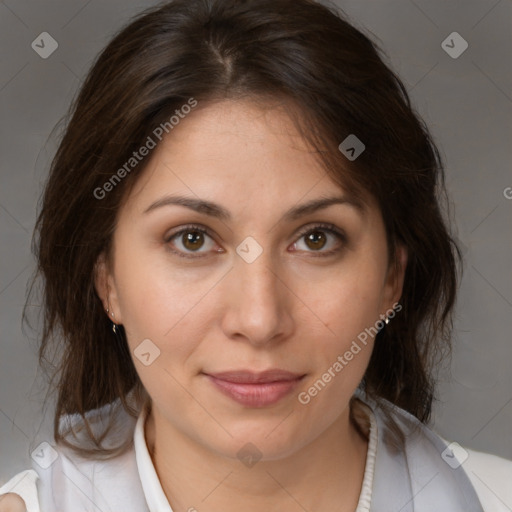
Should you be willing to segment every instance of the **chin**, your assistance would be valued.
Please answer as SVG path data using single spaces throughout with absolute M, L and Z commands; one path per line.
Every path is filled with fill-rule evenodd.
M 308 442 L 304 437 L 305 433 L 301 431 L 300 436 L 294 434 L 288 424 L 286 429 L 277 427 L 282 420 L 277 420 L 273 417 L 272 421 L 260 422 L 256 425 L 253 421 L 251 425 L 237 426 L 224 425 L 226 429 L 233 437 L 222 436 L 220 444 L 218 436 L 215 440 L 203 439 L 203 443 L 212 450 L 223 456 L 240 460 L 242 463 L 244 459 L 267 461 L 283 459 L 297 451 Z M 297 426 L 297 431 L 301 427 Z

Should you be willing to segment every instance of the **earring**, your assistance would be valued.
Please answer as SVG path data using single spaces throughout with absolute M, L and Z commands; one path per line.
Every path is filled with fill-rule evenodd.
M 112 322 L 112 329 L 114 333 L 115 335 L 116 333 L 116 329 L 117 325 L 114 323 L 116 322 Z M 111 313 L 112 317 L 114 317 L 114 313 L 112 311 Z M 107 306 L 107 313 L 109 313 L 109 309 Z
M 390 321 L 389 317 L 386 316 L 384 320 L 384 321 L 387 326 L 390 322 Z

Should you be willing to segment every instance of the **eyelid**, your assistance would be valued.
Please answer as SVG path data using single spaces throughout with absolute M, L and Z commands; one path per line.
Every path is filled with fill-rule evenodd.
M 309 233 L 316 231 L 323 231 L 328 232 L 333 235 L 338 239 L 338 243 L 336 247 L 329 250 L 309 251 L 305 251 L 309 256 L 307 257 L 317 257 L 321 258 L 323 257 L 327 258 L 335 255 L 339 255 L 340 253 L 346 245 L 348 241 L 346 234 L 336 226 L 331 223 L 316 222 L 318 223 L 313 223 L 306 226 L 297 234 L 297 241 L 293 243 L 295 244 L 303 237 Z
M 180 227 L 177 231 L 170 232 L 172 233 L 164 235 L 164 242 L 168 242 L 177 235 L 181 234 L 188 231 L 198 231 L 206 234 L 212 238 L 214 237 L 213 233 L 207 228 L 199 224 L 188 224 Z
M 177 236 L 189 231 L 195 231 L 203 233 L 214 239 L 213 233 L 207 228 L 201 225 L 197 224 L 189 224 L 180 227 L 177 231 L 174 231 L 169 234 L 164 236 L 164 241 L 166 245 L 167 250 L 180 257 L 188 259 L 197 259 L 202 258 L 205 253 L 199 252 L 197 257 L 194 252 L 187 253 L 174 248 L 170 248 L 170 244 L 171 240 Z
M 321 222 L 317 223 L 313 223 L 306 226 L 297 234 L 299 238 L 304 235 L 316 230 L 322 230 L 329 231 L 339 236 L 340 238 L 345 239 L 346 237 L 344 233 L 338 228 L 334 224 L 328 223 L 324 223 Z

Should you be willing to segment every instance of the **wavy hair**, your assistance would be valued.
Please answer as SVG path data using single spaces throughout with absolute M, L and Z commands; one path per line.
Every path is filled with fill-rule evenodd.
M 192 96 L 201 104 L 222 99 L 273 99 L 285 105 L 304 138 L 314 147 L 329 176 L 359 198 L 374 197 L 384 218 L 391 264 L 396 264 L 396 244 L 406 245 L 408 256 L 400 313 L 376 336 L 374 349 L 362 382 L 365 392 L 377 400 L 383 398 L 428 422 L 434 397 L 436 364 L 450 349 L 451 317 L 456 295 L 460 252 L 449 232 L 442 201 L 446 198 L 442 160 L 425 124 L 413 108 L 403 83 L 385 62 L 385 53 L 338 9 L 307 0 L 173 0 L 140 13 L 118 32 L 95 60 L 66 117 L 66 126 L 50 169 L 34 233 L 33 248 L 38 264 L 29 293 L 38 279 L 43 278 L 43 325 L 38 362 L 51 365 L 51 392 L 57 393 L 54 423 L 54 438 L 85 456 L 111 457 L 125 450 L 129 443 L 108 449 L 91 430 L 85 413 L 117 400 L 133 416 L 151 401 L 135 370 L 122 327 L 115 337 L 94 286 L 95 262 L 104 250 L 109 256 L 118 210 L 146 165 L 143 161 L 100 200 L 94 194 L 150 136 L 155 127 L 164 122 Z M 58 423 L 63 414 L 80 414 L 92 441 L 91 447 L 69 445 Z M 367 148 L 356 160 L 349 162 L 337 147 L 349 134 L 356 134 Z M 126 398 L 130 392 L 135 398 L 134 404 Z

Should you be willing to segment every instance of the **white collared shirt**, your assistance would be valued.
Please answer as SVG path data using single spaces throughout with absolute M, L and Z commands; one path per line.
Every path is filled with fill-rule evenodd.
M 56 512 L 48 508 L 52 499 L 60 500 L 59 506 L 71 506 L 74 512 L 99 509 L 103 512 L 173 512 L 164 492 L 147 447 L 144 430 L 147 413 L 143 408 L 136 420 L 133 432 L 133 447 L 114 461 L 87 460 L 75 458 L 71 452 L 58 446 L 54 446 L 61 460 L 46 469 L 39 468 L 35 463 L 33 469 L 23 471 L 14 476 L 0 488 L 0 495 L 10 492 L 18 493 L 25 501 L 28 512 Z M 485 512 L 512 512 L 512 461 L 488 454 L 466 449 L 468 456 L 463 466 L 480 500 Z M 363 406 L 370 424 L 367 455 L 363 482 L 356 512 L 370 512 L 376 453 L 378 449 L 377 423 L 372 408 Z M 126 414 L 125 421 L 135 420 Z M 67 477 L 62 479 L 62 472 Z M 78 502 L 83 503 L 82 509 Z

